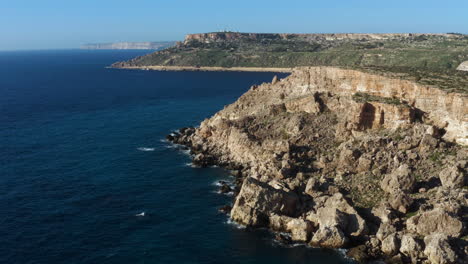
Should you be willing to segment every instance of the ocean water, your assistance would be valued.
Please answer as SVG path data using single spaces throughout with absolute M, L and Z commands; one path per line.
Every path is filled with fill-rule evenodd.
M 249 230 L 228 222 L 225 215 L 218 213 L 218 208 L 231 202 L 232 198 L 217 193 L 216 181 L 231 179 L 228 173 L 218 168 L 192 168 L 187 154 L 164 141 L 164 136 L 177 128 L 197 124 L 240 96 L 252 85 L 271 80 L 275 73 L 203 72 L 163 72 L 108 69 L 104 67 L 114 62 L 145 54 L 141 51 L 62 51 L 0 52 L 0 263 L 295 263 L 346 263 L 346 259 L 334 251 L 309 248 L 302 245 L 286 247 L 274 242 L 272 234 L 265 230 Z M 146 216 L 135 216 L 143 212 Z

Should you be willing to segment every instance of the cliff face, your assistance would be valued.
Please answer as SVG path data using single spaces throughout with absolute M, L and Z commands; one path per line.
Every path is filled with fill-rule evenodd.
M 400 33 L 378 34 L 366 33 L 362 34 L 358 33 L 316 34 L 305 34 L 273 33 L 251 33 L 229 32 L 214 32 L 210 33 L 187 34 L 184 41 L 185 45 L 191 41 L 198 41 L 206 43 L 223 41 L 258 40 L 266 39 L 273 40 L 287 40 L 300 39 L 304 41 L 328 41 L 351 40 L 359 40 L 363 41 L 374 40 L 388 40 L 409 39 L 429 37 L 454 38 L 460 38 L 460 35 L 448 34 L 429 34 L 407 33 Z
M 468 205 L 467 176 L 468 150 L 452 141 L 467 145 L 467 97 L 461 94 L 445 92 L 406 81 L 361 72 L 330 67 L 305 67 L 295 69 L 289 77 L 253 87 L 235 102 L 201 123 L 199 128 L 187 128 L 167 137 L 170 141 L 190 147 L 195 164 L 202 166 L 220 165 L 235 171 L 237 176 L 236 198 L 229 217 L 242 224 L 257 227 L 267 227 L 275 231 L 286 232 L 291 236 L 277 235 L 282 242 L 298 241 L 321 247 L 338 248 L 350 248 L 349 255 L 362 261 L 379 258 L 387 261 L 445 263 L 462 263 L 467 260 L 467 243 L 462 238 L 467 234 L 465 226 Z
M 216 115 L 212 120 L 237 118 L 262 109 L 267 105 L 272 105 L 284 103 L 288 109 L 297 103 L 301 107 L 308 107 L 307 96 L 311 97 L 315 93 L 329 94 L 340 97 L 339 101 L 328 97 L 321 100 L 331 101 L 327 105 L 333 112 L 341 112 L 350 121 L 354 120 L 354 125 L 358 127 L 363 125 L 358 122 L 371 122 L 370 126 L 374 128 L 379 127 L 396 128 L 401 124 L 414 122 L 414 113 L 422 114 L 425 121 L 445 130 L 444 139 L 468 146 L 468 98 L 467 94 L 450 93 L 434 88 L 423 86 L 409 81 L 394 79 L 353 70 L 347 70 L 330 67 L 306 67 L 304 68 L 296 68 L 290 76 L 282 81 L 263 85 L 255 89 L 251 89 L 235 103 Z M 351 99 L 357 93 L 363 93 L 382 98 L 397 99 L 393 104 L 375 102 L 357 103 L 342 98 Z M 261 105 L 255 104 L 256 101 L 262 101 Z

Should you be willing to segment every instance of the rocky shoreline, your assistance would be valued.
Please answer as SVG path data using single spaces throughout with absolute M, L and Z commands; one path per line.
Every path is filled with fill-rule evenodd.
M 234 191 L 235 201 L 232 207 L 224 207 L 220 210 L 229 214 L 231 219 L 243 225 L 254 227 L 266 227 L 274 231 L 290 233 L 290 240 L 319 247 L 348 249 L 348 256 L 360 262 L 381 261 L 389 263 L 468 263 L 467 227 L 468 209 L 467 169 L 468 151 L 465 142 L 467 105 L 465 96 L 456 94 L 441 94 L 437 91 L 406 82 L 357 72 L 325 67 L 296 69 L 289 77 L 281 80 L 275 77 L 271 83 L 253 87 L 235 102 L 205 121 L 197 128 L 185 128 L 166 137 L 170 141 L 190 148 L 194 164 L 203 167 L 217 165 L 232 171 L 236 178 L 235 188 L 223 185 L 224 192 Z M 438 99 L 430 96 L 446 96 Z
M 275 72 L 288 73 L 292 72 L 292 68 L 279 68 L 257 67 L 208 67 L 200 66 L 202 67 L 188 66 L 130 66 L 123 64 L 118 64 L 118 63 L 111 66 L 111 68 L 125 69 L 144 70 L 167 71 L 213 71 L 220 72 L 224 71 L 231 72 Z

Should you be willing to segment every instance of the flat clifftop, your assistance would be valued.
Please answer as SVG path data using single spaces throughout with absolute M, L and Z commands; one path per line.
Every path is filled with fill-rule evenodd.
M 348 40 L 358 40 L 362 41 L 369 40 L 409 39 L 431 37 L 436 37 L 454 39 L 463 38 L 463 35 L 442 33 L 439 34 L 435 33 L 328 33 L 293 34 L 291 33 L 253 33 L 231 32 L 211 32 L 209 33 L 188 34 L 185 38 L 184 42 L 197 41 L 207 42 L 216 41 L 257 40 L 267 39 L 276 40 L 295 40 L 299 39 L 308 41 L 327 40 L 325 41 Z
M 187 35 L 184 41 L 170 48 L 123 62 L 117 62 L 111 66 L 118 68 L 144 68 L 149 66 L 168 67 L 193 67 L 197 68 L 208 67 L 237 68 L 290 68 L 302 66 L 330 66 L 373 71 L 381 74 L 390 73 L 426 85 L 430 85 L 449 90 L 468 91 L 468 72 L 456 70 L 462 62 L 468 60 L 468 36 L 461 34 L 308 34 L 278 34 L 223 32 Z
M 467 263 L 468 243 L 467 239 L 468 195 L 467 177 L 468 161 L 468 134 L 468 97 L 464 94 L 444 91 L 409 81 L 354 70 L 331 67 L 298 67 L 285 79 L 274 78 L 271 83 L 254 86 L 236 101 L 202 122 L 198 128 L 185 128 L 168 136 L 168 140 L 189 147 L 195 165 L 204 166 L 218 165 L 229 169 L 236 177 L 234 190 L 226 183 L 221 183 L 223 192 L 234 191 L 235 202 L 222 208 L 235 221 L 246 226 L 268 228 L 277 233 L 276 239 L 282 243 L 304 243 L 317 247 L 349 249 L 347 255 L 361 262 L 380 260 L 390 263 Z

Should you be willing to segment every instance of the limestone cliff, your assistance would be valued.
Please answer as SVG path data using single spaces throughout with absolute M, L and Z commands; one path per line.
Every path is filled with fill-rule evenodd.
M 468 154 L 467 146 L 468 99 L 465 94 L 451 93 L 403 80 L 352 70 L 329 67 L 304 67 L 295 69 L 289 77 L 253 87 L 235 102 L 201 123 L 200 128 L 186 128 L 168 137 L 170 141 L 190 147 L 194 164 L 201 166 L 220 165 L 233 171 L 237 176 L 236 198 L 229 217 L 242 224 L 255 227 L 267 227 L 275 231 L 286 232 L 291 236 L 277 235 L 283 242 L 298 241 L 321 247 L 338 248 L 349 248 L 349 255 L 361 261 L 380 259 L 390 262 L 419 263 L 467 263 L 466 225 L 468 202 L 467 180 Z

